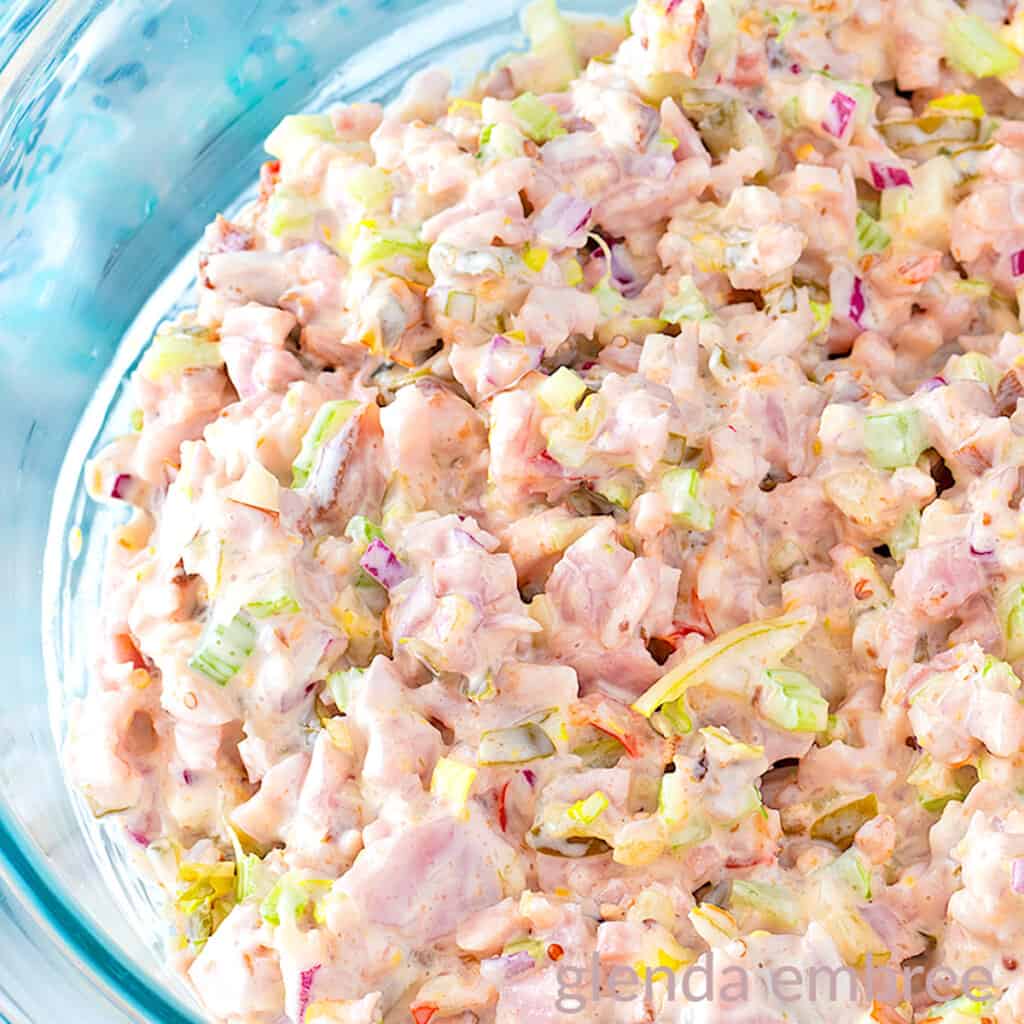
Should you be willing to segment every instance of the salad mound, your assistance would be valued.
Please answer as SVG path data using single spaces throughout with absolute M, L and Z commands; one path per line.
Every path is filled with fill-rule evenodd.
M 625 21 L 582 21 L 540 0 L 523 14 L 530 50 L 507 57 L 458 97 L 444 71 L 421 72 L 389 109 L 365 103 L 286 118 L 267 140 L 258 198 L 231 220 L 219 217 L 202 239 L 195 309 L 160 327 L 133 375 L 133 425 L 91 464 L 91 493 L 129 511 L 110 539 L 95 687 L 71 714 L 68 769 L 96 815 L 113 815 L 165 897 L 175 936 L 169 952 L 212 1020 L 243 1024 L 512 1024 L 716 1021 L 1024 1022 L 1024 409 L 1024 7 L 948 0 L 851 0 L 783 5 L 745 0 L 641 0 Z M 826 1005 L 761 992 L 745 1017 L 721 1001 L 687 1002 L 666 976 L 717 957 L 720 964 L 826 969 L 941 965 L 987 983 L 901 991 L 883 1004 L 861 984 Z M 588 972 L 583 1008 L 565 1009 L 566 967 Z M 648 980 L 634 1000 L 618 1002 L 614 968 Z

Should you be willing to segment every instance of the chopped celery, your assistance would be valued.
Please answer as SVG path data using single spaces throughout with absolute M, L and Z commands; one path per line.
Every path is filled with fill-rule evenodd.
M 384 540 L 383 530 L 364 516 L 356 515 L 348 523 L 345 530 L 345 536 L 360 548 L 366 548 L 373 540 Z
M 270 234 L 275 237 L 281 237 L 287 235 L 302 234 L 311 224 L 315 207 L 311 200 L 294 189 L 286 186 L 279 186 L 270 197 L 265 208 L 265 223 Z
M 397 257 L 406 258 L 418 269 L 426 269 L 430 245 L 417 239 L 413 233 L 406 231 L 383 232 L 363 222 L 355 234 L 351 244 L 350 259 L 353 267 L 357 269 L 368 269 Z
M 481 133 L 480 140 L 480 151 L 479 155 L 481 159 L 493 159 L 508 160 L 523 156 L 525 137 L 519 130 L 510 124 L 502 123 L 485 125 Z
M 668 295 L 660 315 L 662 320 L 675 324 L 680 324 L 685 321 L 704 321 L 712 319 L 712 313 L 706 301 L 691 276 L 687 275 L 679 279 L 676 295 Z
M 255 896 L 260 888 L 262 861 L 260 857 L 254 854 L 247 854 L 244 850 L 235 829 L 228 826 L 235 857 L 235 872 L 236 878 L 235 897 L 239 904 Z
M 941 814 L 947 804 L 951 802 L 961 802 L 966 798 L 977 779 L 977 772 L 970 766 L 956 769 L 936 761 L 929 754 L 924 753 L 907 778 L 907 783 L 918 791 L 918 801 L 924 809 L 932 813 Z
M 582 824 L 589 825 L 596 821 L 611 804 L 608 798 L 602 791 L 596 791 L 586 798 L 577 802 L 570 806 L 567 813 L 570 818 Z
M 1011 662 L 1024 658 L 1024 582 L 1008 586 L 1003 592 L 998 602 L 998 609 L 1006 640 L 1006 656 Z
M 335 400 L 323 404 L 318 411 L 310 427 L 304 436 L 300 452 L 293 464 L 293 489 L 298 489 L 306 485 L 321 449 L 338 434 L 360 406 L 359 402 L 347 400 Z
M 951 93 L 930 100 L 927 109 L 953 113 L 978 119 L 984 118 L 986 112 L 980 97 L 975 94 Z
M 684 773 L 678 771 L 663 776 L 660 785 L 657 815 L 666 829 L 670 846 L 676 850 L 683 849 L 707 839 L 711 833 L 710 823 L 702 813 L 695 813 L 692 800 L 686 790 L 687 781 Z
M 432 777 L 430 789 L 431 794 L 447 803 L 455 815 L 467 816 L 467 805 L 470 791 L 478 773 L 473 767 L 443 756 L 436 763 Z
M 708 531 L 713 528 L 715 519 L 714 510 L 699 498 L 701 483 L 700 473 L 693 469 L 673 469 L 666 473 L 661 479 L 661 490 L 668 502 L 672 515 L 679 524 L 697 531 Z
M 688 689 L 711 681 L 732 685 L 735 676 L 756 677 L 766 664 L 780 661 L 795 648 L 811 628 L 815 618 L 813 610 L 800 608 L 780 617 L 746 624 L 721 635 L 696 651 L 665 675 L 635 702 L 634 709 L 648 718 L 663 705 L 681 698 Z
M 915 409 L 897 409 L 868 415 L 865 421 L 865 448 L 872 463 L 878 469 L 890 470 L 914 465 L 929 445 L 920 414 Z
M 587 389 L 586 384 L 575 372 L 566 367 L 560 367 L 555 373 L 545 379 L 537 389 L 537 398 L 551 413 L 568 413 L 574 411 L 585 394 Z
M 998 38 L 993 28 L 976 15 L 958 14 L 947 25 L 945 38 L 947 59 L 957 69 L 979 77 L 996 77 L 1014 72 L 1020 66 L 1021 54 Z
M 255 896 L 259 889 L 259 881 L 258 874 L 263 862 L 257 855 L 242 853 L 236 862 L 237 877 L 236 882 L 236 898 L 239 902 L 243 902 Z
M 304 916 L 311 905 L 318 913 L 320 900 L 331 891 L 332 883 L 326 880 L 309 880 L 297 879 L 293 874 L 289 873 L 282 876 L 264 899 L 260 907 L 260 915 L 269 924 L 279 926 L 284 922 L 294 923 Z
M 833 313 L 833 306 L 831 302 L 818 302 L 814 300 L 809 300 L 809 304 L 815 325 L 811 335 L 811 339 L 827 333 L 831 324 Z
M 206 631 L 197 650 L 188 661 L 189 668 L 203 675 L 218 685 L 225 686 L 237 673 L 255 649 L 256 629 L 250 620 L 240 612 L 227 625 L 211 625 Z
M 584 465 L 589 457 L 588 445 L 597 432 L 604 417 L 604 411 L 598 395 L 588 395 L 577 411 L 562 415 L 544 428 L 546 433 L 548 453 L 562 465 L 571 468 L 578 468 Z
M 788 888 L 780 885 L 744 880 L 737 880 L 732 883 L 730 901 L 730 910 L 742 919 L 755 918 L 758 927 L 770 927 L 790 929 L 798 926 L 801 916 L 799 900 Z
M 765 671 L 762 677 L 759 705 L 766 719 L 783 729 L 798 732 L 821 732 L 827 727 L 829 708 L 828 703 L 811 680 L 802 673 L 789 670 L 775 669 Z
M 872 878 L 870 868 L 856 850 L 849 849 L 821 871 L 825 874 L 848 889 L 857 900 L 870 900 L 872 896 Z
M 535 721 L 516 726 L 484 732 L 481 737 L 478 750 L 478 764 L 487 766 L 523 763 L 533 760 L 552 756 L 556 751 L 553 743 L 545 731 Z
M 471 293 L 453 290 L 448 295 L 445 306 L 445 316 L 464 323 L 473 323 L 476 317 L 477 307 L 476 297 Z
M 328 677 L 327 684 L 337 708 L 344 713 L 348 712 L 354 691 L 361 685 L 367 670 L 356 668 L 350 668 L 331 673 Z
M 858 210 L 856 220 L 857 236 L 860 253 L 865 254 L 884 252 L 891 244 L 892 239 L 888 231 L 880 224 L 863 210 Z
M 642 484 L 635 475 L 627 471 L 623 471 L 598 481 L 593 486 L 593 490 L 613 504 L 628 511 L 642 490 Z
M 337 135 L 332 121 L 329 115 L 291 115 L 284 118 L 267 139 L 264 148 L 272 156 L 280 160 L 284 160 L 296 151 L 306 152 L 312 144 L 337 141 Z
M 522 27 L 529 38 L 533 54 L 538 58 L 532 83 L 540 92 L 552 92 L 564 90 L 580 74 L 581 64 L 572 28 L 560 12 L 556 0 L 535 0 L 522 11 Z
M 887 542 L 893 558 L 900 562 L 904 560 L 908 551 L 917 546 L 920 532 L 921 514 L 917 509 L 912 509 L 904 518 L 900 525 L 889 537 Z
M 144 413 L 142 409 L 134 409 L 131 414 L 130 421 L 133 431 L 137 432 L 141 432 L 144 426 Z
M 810 835 L 812 839 L 830 842 L 844 850 L 848 849 L 852 844 L 857 831 L 865 824 L 877 816 L 879 809 L 877 797 L 872 793 L 858 798 L 849 799 L 843 798 L 843 802 L 837 803 L 833 801 L 831 806 L 811 824 Z
M 652 724 L 660 734 L 667 737 L 688 735 L 693 729 L 693 724 L 684 696 L 674 701 L 664 704 L 652 718 Z
M 388 172 L 376 167 L 358 166 L 352 169 L 345 180 L 344 189 L 353 202 L 366 213 L 380 213 L 388 210 L 393 192 L 393 186 Z
M 295 615 L 301 610 L 298 602 L 291 593 L 284 591 L 272 597 L 251 602 L 246 605 L 246 610 L 258 619 L 264 619 L 282 615 Z
M 998 386 L 1001 377 L 989 357 L 979 352 L 970 352 L 963 355 L 952 357 L 943 372 L 943 376 L 948 380 L 964 380 L 975 381 L 987 387 L 990 391 L 994 391 Z
M 212 340 L 210 332 L 203 330 L 175 329 L 158 332 L 140 364 L 140 373 L 148 380 L 156 382 L 166 376 L 179 375 L 190 369 L 223 367 L 224 361 L 219 344 Z
M 519 122 L 525 132 L 535 143 L 542 144 L 566 133 L 560 117 L 556 110 L 539 99 L 533 93 L 524 93 L 511 102 L 512 112 Z

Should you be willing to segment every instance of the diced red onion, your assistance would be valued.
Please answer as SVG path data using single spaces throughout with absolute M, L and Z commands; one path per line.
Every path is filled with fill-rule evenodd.
M 795 62 L 791 64 L 789 69 L 792 74 L 797 75 L 802 74 L 802 66 L 798 63 Z
M 1018 277 L 1024 275 L 1024 249 L 1014 252 L 1011 256 L 1011 269 L 1014 277 Z
M 148 848 L 150 844 L 149 838 L 144 834 L 136 830 L 128 829 L 127 833 L 132 840 L 134 842 L 141 847 Z
M 321 968 L 320 964 L 301 972 L 298 996 L 297 1019 L 298 1024 L 304 1024 L 306 1012 L 311 1001 L 312 988 L 317 974 Z
M 852 97 L 838 90 L 832 97 L 825 117 L 821 125 L 822 129 L 839 140 L 844 136 L 857 108 L 857 101 Z
M 182 781 L 185 786 L 190 786 L 194 784 L 194 778 L 190 770 L 186 769 L 182 771 Z
M 474 537 L 467 531 L 460 528 L 453 530 L 452 536 L 457 542 L 460 547 L 467 548 L 471 548 L 484 549 L 484 545 Z
M 484 960 L 480 963 L 480 975 L 499 989 L 506 979 L 518 976 L 531 970 L 537 965 L 531 953 L 524 950 L 509 955 L 491 958 Z
M 632 260 L 625 246 L 619 242 L 611 247 L 612 258 L 611 263 L 611 277 L 621 294 L 626 298 L 635 298 L 643 289 L 643 282 L 639 280 L 632 264 Z
M 878 903 L 859 906 L 858 911 L 882 941 L 884 947 L 895 948 L 901 939 L 903 932 L 903 927 L 897 914 L 888 906 Z
M 559 193 L 534 217 L 533 226 L 538 240 L 557 250 L 581 247 L 585 242 L 592 212 L 592 208 L 590 204 L 574 196 L 564 193 Z
M 479 371 L 488 388 L 481 388 L 481 397 L 489 397 L 499 391 L 514 386 L 528 373 L 539 368 L 543 360 L 544 350 L 542 346 L 530 346 L 515 342 L 501 335 L 495 335 L 485 351 Z
M 863 291 L 863 285 L 862 280 L 858 277 L 854 277 L 848 311 L 850 319 L 859 326 L 863 326 L 862 319 L 866 310 L 866 303 Z
M 110 491 L 110 496 L 117 500 L 128 500 L 129 495 L 133 485 L 134 479 L 131 475 L 122 473 L 117 476 Z
M 919 386 L 916 393 L 921 394 L 928 393 L 943 387 L 947 386 L 948 382 L 941 376 L 934 376 Z
M 367 548 L 360 560 L 361 567 L 375 580 L 387 589 L 391 589 L 401 583 L 408 575 L 407 571 L 389 546 L 379 539 L 375 539 Z
M 1019 894 L 1024 894 L 1024 859 L 1017 859 L 1013 861 L 1011 869 L 1011 884 L 1013 892 Z
M 877 190 L 882 191 L 888 188 L 896 187 L 911 186 L 912 181 L 908 172 L 903 167 L 883 165 L 872 162 L 869 165 L 874 186 Z
M 530 769 L 524 769 L 521 773 L 524 778 L 531 787 L 532 789 L 536 784 L 536 774 Z
M 668 15 L 672 13 L 682 2 L 682 0 L 667 0 L 665 7 L 665 14 Z

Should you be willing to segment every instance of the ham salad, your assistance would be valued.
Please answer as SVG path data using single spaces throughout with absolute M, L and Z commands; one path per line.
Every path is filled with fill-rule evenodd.
M 111 816 L 170 921 L 169 956 L 210 1020 L 235 1024 L 809 1024 L 1024 1023 L 1024 282 L 1024 8 L 1011 0 L 642 0 L 621 20 L 581 20 L 539 0 L 522 13 L 530 51 L 508 55 L 459 96 L 442 70 L 420 72 L 391 107 L 362 103 L 285 118 L 267 141 L 258 197 L 231 221 L 219 216 L 200 243 L 195 308 L 159 328 L 132 376 L 132 426 L 88 467 L 90 493 L 127 513 L 110 538 L 93 690 L 72 710 L 67 770 L 96 816 Z M 679 991 L 683 971 L 713 962 L 717 975 L 730 968 L 844 971 L 849 980 L 832 999 L 754 989 L 748 1001 Z M 904 974 L 891 999 L 874 998 L 863 982 L 873 964 Z

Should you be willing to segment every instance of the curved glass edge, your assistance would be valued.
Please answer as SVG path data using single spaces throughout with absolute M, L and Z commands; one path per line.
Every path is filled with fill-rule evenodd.
M 400 15 L 422 4 L 381 1 L 353 6 L 379 12 L 358 29 L 345 32 L 345 49 L 350 55 L 369 42 L 382 20 L 401 27 L 345 61 L 330 77 L 316 61 L 273 86 L 273 103 L 254 93 L 240 115 L 204 146 L 205 171 L 232 168 L 225 179 L 212 178 L 209 202 L 175 225 L 156 203 L 126 232 L 124 223 L 114 223 L 122 238 L 96 280 L 74 280 L 59 295 L 36 290 L 21 305 L 23 316 L 13 324 L 0 320 L 0 351 L 72 321 L 67 351 L 77 375 L 62 415 L 71 421 L 99 375 L 103 379 L 66 452 L 47 533 L 42 628 L 52 718 L 58 749 L 63 740 L 65 657 L 73 631 L 67 616 L 68 604 L 81 584 L 67 555 L 68 530 L 83 516 L 81 474 L 86 456 L 107 440 L 108 413 L 126 372 L 159 319 L 182 293 L 184 278 L 178 273 L 136 319 L 137 296 L 150 294 L 157 283 L 124 268 L 126 251 L 144 261 L 151 246 L 164 242 L 164 258 L 152 260 L 151 274 L 162 279 L 217 209 L 227 207 L 242 185 L 256 178 L 261 140 L 278 117 L 289 111 L 347 99 L 388 99 L 417 68 L 440 62 L 450 65 L 462 85 L 475 70 L 508 48 L 517 35 L 513 15 L 521 5 L 517 0 L 496 0 L 485 7 L 469 0 L 434 9 L 403 25 Z M 17 814 L 0 799 L 0 882 L 6 882 L 33 918 L 84 974 L 137 1020 L 136 1011 L 169 1024 L 194 1024 L 197 1018 L 166 991 L 157 990 L 111 952 L 96 921 L 43 864 L 46 858 Z M 28 410 L 44 398 L 38 367 L 0 363 L 0 376 L 9 376 L 15 401 L 16 438 L 32 420 Z M 95 307 L 95 288 L 114 289 L 116 283 L 126 292 L 118 304 Z M 4 291 L 18 279 L 10 264 L 0 261 L 0 309 L 4 308 Z M 0 452 L 0 479 L 10 470 L 18 482 L 15 452 Z M 339 56 L 330 36 L 317 42 L 333 68 Z M 134 325 L 112 368 L 102 369 L 134 318 Z M 37 472 L 45 480 L 57 476 L 53 451 Z M 86 827 L 102 833 L 74 796 L 75 813 Z M 17 118 L 0 123 L 0 153 L 4 152 L 4 135 L 17 130 Z M 589 13 L 605 13 L 611 4 L 597 2 L 572 5 Z M 117 180 L 107 185 L 106 198 L 117 210 Z M 39 550 L 22 553 L 23 561 L 39 565 Z M 90 211 L 98 196 L 86 194 L 81 213 Z M 93 288 L 84 308 L 74 308 L 88 285 Z M 4 212 L 5 181 L 0 167 L 0 213 Z M 102 544 L 102 531 L 98 531 L 86 544 Z M 22 98 L 21 110 L 32 109 L 33 100 Z M 171 2 L 164 9 L 201 5 Z M 35 643 L 34 628 L 20 642 Z M 68 368 L 44 366 L 43 375 Z M 0 219 L 0 253 L 6 232 Z M 38 87 L 43 85 L 42 69 L 36 68 Z M 103 871 L 103 854 L 92 847 Z M 106 5 L 97 3 L 93 14 L 102 13 Z M 324 2 L 306 5 L 322 11 Z M 126 8 L 143 6 L 128 0 Z M 225 164 L 226 153 L 237 154 Z
M 273 113 L 263 112 L 236 141 L 225 134 L 215 140 L 222 150 L 246 153 L 229 182 L 218 182 L 220 192 L 211 203 L 213 209 L 227 206 L 226 188 L 255 179 L 259 158 L 258 146 L 270 125 L 284 112 L 347 98 L 388 99 L 413 70 L 435 62 L 461 44 L 470 51 L 460 63 L 463 77 L 508 47 L 515 24 L 511 19 L 498 33 L 496 24 L 516 12 L 518 0 L 504 0 L 484 10 L 469 2 L 436 9 L 387 36 L 347 62 L 320 88 L 311 104 L 283 92 L 276 94 Z M 191 1024 L 197 1019 L 168 992 L 160 990 L 119 959 L 103 939 L 103 930 L 55 875 L 42 866 L 46 858 L 20 820 L 0 800 L 0 872 L 37 921 L 67 953 L 77 968 L 123 1005 L 169 1024 Z M 48 531 L 42 624 L 51 709 L 58 747 L 62 741 L 66 667 L 62 659 L 74 637 L 65 612 L 80 583 L 66 554 L 69 527 L 83 517 L 81 474 L 86 455 L 107 439 L 102 436 L 109 408 L 125 374 L 159 318 L 182 292 L 182 279 L 176 274 L 173 286 L 164 290 L 140 315 L 114 365 L 107 372 L 67 450 Z M 112 309 L 78 327 L 91 344 L 76 396 L 83 397 L 124 332 L 131 300 L 152 290 L 132 278 L 128 306 Z M 137 234 L 128 237 L 128 245 L 138 244 L 145 233 L 158 238 L 166 227 L 150 213 Z M 45 304 L 32 310 L 22 337 L 29 337 L 30 324 L 54 326 Z M 185 237 L 182 230 L 168 233 L 172 246 L 180 247 L 187 236 L 190 241 L 200 233 L 201 225 Z M 85 826 L 103 835 L 75 797 L 74 810 Z M 373 28 L 346 37 L 346 45 L 357 50 Z M 98 853 L 100 839 L 92 846 L 100 868 L 108 867 L 109 845 Z M 373 4 L 373 8 L 402 8 L 402 4 Z M 4 324 L 0 321 L 0 348 L 4 348 Z M 161 276 L 166 275 L 167 262 L 157 265 Z M 202 223 L 210 218 L 211 210 L 202 211 Z M 79 337 L 73 337 L 72 348 L 80 348 Z M 0 293 L 5 283 L 0 267 Z M 105 531 L 97 531 L 97 545 Z

